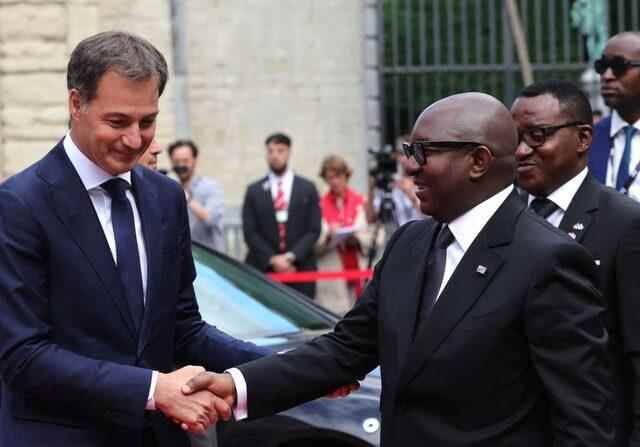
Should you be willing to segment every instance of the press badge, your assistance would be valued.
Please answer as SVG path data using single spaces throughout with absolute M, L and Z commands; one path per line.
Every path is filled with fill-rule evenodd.
M 286 223 L 288 219 L 288 210 L 286 209 L 284 210 L 280 210 L 276 211 L 276 215 L 275 213 L 277 223 Z

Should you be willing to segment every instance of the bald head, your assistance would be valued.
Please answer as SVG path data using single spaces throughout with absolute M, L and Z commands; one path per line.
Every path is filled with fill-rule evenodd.
M 477 92 L 471 92 L 449 96 L 434 103 L 424 110 L 417 120 L 412 135 L 420 134 L 422 138 L 434 141 L 471 141 L 487 146 L 496 157 L 514 154 L 517 146 L 518 140 L 516 127 L 509 111 L 500 101 L 489 95 Z
M 627 44 L 629 49 L 640 55 L 640 32 L 636 31 L 630 31 L 626 32 L 623 32 L 613 36 L 607 41 L 607 46 L 612 43 L 617 44 L 623 44 L 626 48 Z
M 422 112 L 413 129 L 410 139 L 410 143 L 420 143 L 413 149 L 422 151 L 422 160 L 413 173 L 422 212 L 442 222 L 449 222 L 513 183 L 515 168 L 515 152 L 518 142 L 517 131 L 511 114 L 502 103 L 493 97 L 482 93 L 473 92 L 450 96 L 434 103 Z M 456 142 L 475 143 L 464 145 L 451 144 Z

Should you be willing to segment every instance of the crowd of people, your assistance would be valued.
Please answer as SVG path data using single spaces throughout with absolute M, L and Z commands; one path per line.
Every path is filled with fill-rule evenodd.
M 192 141 L 177 141 L 167 148 L 177 182 L 138 165 L 156 166 L 160 148 L 154 141 L 158 102 L 168 79 L 167 61 L 151 43 L 130 33 L 106 32 L 82 40 L 71 53 L 67 73 L 70 131 L 39 161 L 1 184 L 0 197 L 0 446 L 99 445 L 188 446 L 185 432 L 200 433 L 221 418 L 250 419 L 272 414 L 343 388 L 342 394 L 378 365 L 382 374 L 381 416 L 383 445 L 494 446 L 498 445 L 633 446 L 640 442 L 640 276 L 634 272 L 640 260 L 640 195 L 640 32 L 613 35 L 594 67 L 601 77 L 603 99 L 613 112 L 594 125 L 589 99 L 571 81 L 549 80 L 526 85 L 508 110 L 497 98 L 476 91 L 448 96 L 426 107 L 396 153 L 402 172 L 393 184 L 395 209 L 415 210 L 393 217 L 398 226 L 389 236 L 370 282 L 333 283 L 320 302 L 345 315 L 332 331 L 279 356 L 226 334 L 202 321 L 193 288 L 195 273 L 190 244 L 192 235 L 222 250 L 222 191 L 215 181 L 197 175 L 198 148 Z M 323 268 L 354 270 L 364 268 L 363 255 L 379 236 L 375 225 L 385 196 L 372 190 L 365 197 L 349 187 L 352 168 L 338 154 L 326 157 L 318 172 L 328 187 L 322 198 L 311 181 L 295 174 L 289 165 L 291 137 L 277 132 L 265 140 L 268 175 L 248 185 L 243 204 L 243 229 L 248 248 L 247 263 L 264 272 L 292 273 Z M 312 298 L 326 284 L 302 283 L 294 286 Z

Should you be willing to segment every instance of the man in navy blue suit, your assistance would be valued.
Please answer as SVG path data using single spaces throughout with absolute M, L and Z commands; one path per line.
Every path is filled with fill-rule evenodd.
M 106 32 L 85 39 L 72 52 L 67 73 L 70 131 L 44 158 L 4 183 L 0 191 L 0 381 L 3 390 L 0 414 L 0 446 L 188 446 L 184 430 L 201 431 L 220 415 L 228 418 L 229 405 L 207 392 L 192 398 L 181 394 L 180 387 L 192 376 L 204 370 L 220 371 L 263 355 L 264 351 L 254 345 L 233 339 L 202 321 L 192 286 L 195 277 L 185 196 L 178 183 L 136 164 L 154 137 L 159 100 L 167 81 L 167 65 L 161 53 L 145 40 L 126 33 Z
M 606 104 L 612 109 L 611 115 L 601 120 L 594 126 L 593 141 L 589 154 L 589 169 L 594 177 L 602 183 L 628 194 L 636 200 L 640 200 L 640 184 L 637 177 L 640 166 L 640 32 L 626 32 L 614 36 L 609 40 L 601 58 L 595 62 L 595 70 L 600 74 L 602 95 Z

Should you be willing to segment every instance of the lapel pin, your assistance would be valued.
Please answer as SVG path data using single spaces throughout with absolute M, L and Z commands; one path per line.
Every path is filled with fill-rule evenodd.
M 599 260 L 601 259 L 597 259 L 594 261 L 596 266 L 600 266 L 601 261 Z
M 568 234 L 571 238 L 576 239 L 576 234 L 573 232 L 569 232 Z
M 584 228 L 584 224 L 580 222 L 578 222 L 572 226 L 574 230 L 582 231 Z
M 270 186 L 269 181 L 265 181 L 264 183 L 263 181 L 262 187 L 264 191 L 268 191 L 270 190 Z
M 487 271 L 487 267 L 486 267 L 482 265 L 478 265 L 476 272 L 482 275 L 484 275 Z

